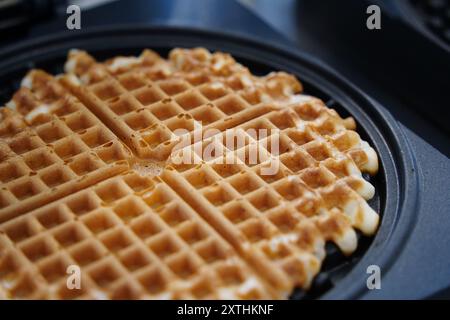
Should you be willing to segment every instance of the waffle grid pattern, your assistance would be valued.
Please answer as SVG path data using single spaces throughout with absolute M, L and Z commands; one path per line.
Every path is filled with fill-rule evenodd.
M 71 51 L 66 66 L 66 74 L 56 77 L 34 70 L 24 80 L 21 87 L 2 114 L 0 125 L 0 181 L 0 294 L 7 298 L 68 299 L 210 298 L 251 299 L 286 298 L 295 287 L 308 289 L 325 256 L 324 243 L 331 240 L 346 254 L 352 254 L 357 244 L 355 228 L 370 236 L 377 230 L 378 216 L 365 202 L 373 196 L 374 188 L 362 176 L 361 172 L 377 173 L 377 154 L 356 134 L 353 118 L 343 119 L 318 99 L 300 94 L 301 85 L 293 76 L 280 72 L 258 78 L 228 55 L 219 53 L 211 54 L 203 49 L 174 49 L 166 61 L 147 49 L 138 57 L 119 57 L 100 63 L 83 51 Z M 82 290 L 68 290 L 66 267 L 78 264 L 82 270 Z M 178 163 L 187 150 L 193 164 Z M 203 123 L 201 140 L 196 140 L 198 123 Z M 174 152 L 174 146 L 184 139 L 187 146 Z M 276 174 L 266 173 L 275 164 L 278 170 Z M 146 167 L 156 165 L 160 170 L 156 173 Z M 258 151 L 256 159 L 251 155 L 254 150 Z M 265 135 L 258 129 L 267 129 Z
M 110 130 L 106 127 L 85 107 L 75 99 L 59 92 L 48 93 L 43 91 L 53 84 L 53 78 L 41 72 L 32 72 L 28 75 L 36 84 L 33 88 L 34 92 L 24 86 L 15 94 L 13 101 L 15 110 L 2 109 L 3 120 L 0 125 L 1 138 L 0 145 L 2 161 L 0 165 L 0 177 L 1 183 L 0 196 L 1 202 L 0 221 L 4 221 L 25 212 L 124 171 L 128 170 L 129 152 Z M 45 108 L 45 112 L 28 117 L 40 108 Z M 51 82 L 41 87 L 43 80 Z
M 242 122 L 269 111 L 271 106 L 263 105 L 282 97 L 287 97 L 279 86 L 283 84 L 284 91 L 291 91 L 299 87 L 298 82 L 294 82 L 289 76 L 282 73 L 274 75 L 265 82 L 274 84 L 272 89 L 264 88 L 265 94 L 260 90 L 246 90 L 243 83 L 258 84 L 263 81 L 252 76 L 248 70 L 231 60 L 234 74 L 217 77 L 211 77 L 211 71 L 205 70 L 196 73 L 189 69 L 185 71 L 172 65 L 165 65 L 163 74 L 154 71 L 155 57 L 144 51 L 140 58 L 141 63 L 135 64 L 127 60 L 126 71 L 122 68 L 111 73 L 111 64 L 100 64 L 87 54 L 76 52 L 72 54 L 73 62 L 66 64 L 66 70 L 72 72 L 79 77 L 82 84 L 82 90 L 79 89 L 79 85 L 67 82 L 73 93 L 83 101 L 119 136 L 127 142 L 129 147 L 140 157 L 153 158 L 157 155 L 158 160 L 167 158 L 177 140 L 174 130 L 181 129 L 191 133 L 201 121 L 203 130 L 214 128 L 222 130 L 233 127 Z M 194 55 L 200 55 L 201 59 L 210 54 L 201 49 L 192 51 Z M 185 53 L 174 50 L 171 55 L 173 60 L 177 60 L 180 55 L 184 57 Z M 154 66 L 147 71 L 147 65 Z
M 60 299 L 77 298 L 104 299 L 108 297 L 120 299 L 153 298 L 270 298 L 273 294 L 252 270 L 248 268 L 232 248 L 165 184 L 131 173 L 111 179 L 66 198 L 63 204 L 53 204 L 2 225 L 4 235 L 0 237 L 2 288 L 12 287 L 11 296 L 22 298 L 47 298 Z M 68 290 L 66 284 L 66 265 L 78 265 L 83 269 L 82 290 Z M 167 293 L 169 286 L 171 295 Z

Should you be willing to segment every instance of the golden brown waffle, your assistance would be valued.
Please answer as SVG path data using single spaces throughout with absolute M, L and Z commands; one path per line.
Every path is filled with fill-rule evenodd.
M 307 289 L 318 272 L 325 255 L 324 244 L 331 240 L 346 254 L 351 254 L 357 247 L 356 228 L 368 236 L 374 234 L 378 225 L 378 216 L 365 201 L 373 197 L 374 189 L 362 176 L 362 171 L 374 175 L 378 169 L 377 157 L 373 149 L 354 132 L 355 124 L 352 118 L 344 119 L 318 99 L 300 94 L 302 86 L 293 76 L 280 72 L 258 78 L 228 55 L 199 49 L 173 49 L 167 61 L 147 49 L 138 57 L 119 57 L 100 63 L 83 51 L 72 51 L 66 64 L 66 74 L 55 78 L 38 71 L 30 73 L 9 106 L 16 111 L 4 110 L 0 128 L 2 165 L 24 162 L 17 170 L 0 170 L 2 177 L 0 223 L 0 294 L 13 298 L 248 298 L 286 298 L 295 287 Z M 30 167 L 29 152 L 18 152 L 14 141 L 19 137 L 45 140 L 38 146 L 58 155 L 58 162 L 49 166 L 73 173 L 67 180 L 68 187 L 47 192 L 37 188 L 26 193 L 39 200 L 19 201 L 14 191 L 16 181 L 45 184 L 40 171 Z M 85 148 L 78 154 L 95 157 L 101 166 L 84 165 L 93 177 L 84 183 L 73 161 L 67 161 L 57 149 L 58 142 L 65 139 L 64 147 L 83 141 Z M 68 290 L 66 284 L 68 265 L 80 265 L 83 276 L 82 290 Z M 242 143 L 237 145 L 226 144 L 230 127 Z M 46 141 L 45 126 L 55 125 L 51 141 Z M 86 135 L 95 129 L 97 133 L 95 143 L 86 142 Z M 276 164 L 276 174 L 267 174 L 267 169 Z M 252 158 L 253 148 L 258 148 L 258 157 Z M 181 161 L 187 153 L 192 163 Z M 53 138 L 55 132 L 65 132 L 61 137 Z M 267 129 L 267 136 L 262 135 L 258 129 Z M 181 140 L 185 142 L 185 148 L 178 148 Z M 60 112 L 62 105 L 71 111 Z M 199 129 L 203 137 L 196 139 Z
M 259 103 L 263 100 L 269 102 L 279 98 L 289 98 L 289 94 L 295 90 L 300 90 L 301 86 L 293 77 L 283 73 L 273 74 L 261 79 L 252 76 L 248 70 L 237 64 L 228 56 L 198 69 L 186 67 L 181 61 L 181 57 L 186 55 L 184 51 L 172 50 L 169 63 L 156 57 L 154 53 L 145 50 L 139 58 L 117 58 L 104 64 L 99 64 L 85 52 L 73 51 L 66 65 L 66 71 L 72 72 L 80 78 L 80 86 L 71 81 L 66 82 L 73 92 L 105 123 L 132 148 L 139 157 L 166 159 L 177 142 L 174 130 L 179 129 L 194 130 L 196 123 L 200 120 L 204 129 L 215 128 L 222 130 L 233 127 L 239 123 L 268 112 L 273 106 Z M 202 54 L 209 55 L 205 49 L 197 49 L 186 53 L 204 59 Z M 215 71 L 214 66 L 223 60 L 220 65 L 230 71 Z M 251 89 L 245 90 L 244 85 L 238 81 L 248 81 L 247 85 L 254 83 Z M 224 54 L 216 54 L 217 58 Z
M 5 235 L 0 238 L 0 246 L 2 254 L 2 288 L 13 289 L 8 293 L 13 297 L 56 299 L 81 298 L 95 299 L 180 298 L 254 298 L 259 299 L 276 297 L 275 293 L 267 283 L 246 264 L 233 248 L 169 187 L 157 180 L 141 177 L 133 172 L 109 180 L 65 198 L 61 201 L 37 210 L 2 225 Z M 79 265 L 83 270 L 81 290 L 68 290 L 66 269 L 68 265 Z
M 120 140 L 82 104 L 62 87 L 55 78 L 41 71 L 33 71 L 25 78 L 24 85 L 14 96 L 7 108 L 1 108 L 0 136 L 1 134 L 0 147 L 1 156 L 0 173 L 1 186 L 0 195 L 0 222 L 36 208 L 119 173 L 127 170 L 129 165 L 126 159 L 130 157 L 130 153 Z

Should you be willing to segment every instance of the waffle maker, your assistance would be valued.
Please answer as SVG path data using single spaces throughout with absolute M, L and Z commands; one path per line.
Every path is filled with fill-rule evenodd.
M 413 298 L 448 297 L 450 288 L 450 259 L 446 245 L 450 239 L 447 231 L 450 224 L 447 214 L 450 202 L 445 190 L 449 190 L 450 163 L 447 158 L 393 118 L 384 106 L 375 101 L 339 75 L 310 56 L 295 52 L 290 48 L 251 40 L 247 38 L 189 28 L 134 26 L 122 27 L 116 26 L 95 28 L 75 33 L 48 36 L 8 47 L 0 51 L 0 103 L 6 102 L 17 89 L 21 79 L 28 70 L 37 67 L 54 74 L 60 73 L 68 50 L 75 47 L 87 50 L 100 60 L 122 54 L 138 54 L 143 47 L 149 47 L 164 55 L 175 46 L 189 47 L 203 46 L 209 49 L 229 52 L 256 74 L 264 74 L 273 70 L 284 70 L 297 75 L 305 85 L 305 92 L 319 97 L 343 116 L 353 115 L 358 125 L 358 132 L 377 150 L 381 165 L 379 173 L 371 181 L 378 191 L 369 204 L 382 215 L 382 223 L 374 239 L 361 237 L 357 252 L 347 259 L 333 246 L 327 246 L 327 258 L 310 291 L 304 292 L 299 290 L 293 293 L 291 299 L 402 298 Z M 366 286 L 367 267 L 376 264 L 382 269 L 382 290 L 368 290 Z

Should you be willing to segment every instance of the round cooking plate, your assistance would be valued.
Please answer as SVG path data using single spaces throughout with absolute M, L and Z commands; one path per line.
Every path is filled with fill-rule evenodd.
M 380 169 L 376 177 L 366 177 L 375 187 L 377 191 L 375 197 L 368 203 L 382 216 L 380 228 L 374 238 L 360 237 L 357 251 L 347 259 L 332 245 L 327 245 L 327 258 L 310 291 L 306 292 L 296 291 L 291 298 L 358 298 L 366 291 L 367 266 L 375 264 L 385 273 L 405 241 L 392 241 L 394 233 L 396 239 L 406 240 L 408 231 L 414 222 L 414 211 L 417 189 L 417 178 L 412 155 L 402 132 L 387 111 L 339 76 L 312 58 L 279 47 L 233 36 L 191 29 L 167 27 L 116 27 L 98 29 L 70 34 L 66 33 L 34 40 L 0 51 L 0 104 L 7 102 L 18 88 L 21 78 L 32 68 L 41 68 L 52 74 L 61 73 L 69 49 L 77 48 L 86 50 L 100 60 L 119 55 L 137 55 L 145 48 L 151 48 L 165 57 L 169 50 L 175 47 L 205 47 L 213 51 L 218 50 L 230 53 L 240 62 L 251 69 L 254 74 L 262 74 L 280 70 L 294 74 L 304 83 L 305 93 L 319 97 L 343 117 L 351 115 L 356 120 L 358 133 L 376 150 L 380 160 Z

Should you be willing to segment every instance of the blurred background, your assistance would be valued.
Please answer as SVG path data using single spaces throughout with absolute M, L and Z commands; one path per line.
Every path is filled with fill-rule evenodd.
M 236 34 L 281 44 L 309 54 L 330 66 L 389 109 L 397 119 L 447 156 L 450 152 L 448 140 L 449 129 L 450 71 L 450 0 L 402 0 L 392 1 L 374 0 L 370 1 L 358 0 L 206 0 L 0 0 L 0 49 L 16 43 L 55 33 L 66 32 L 80 32 L 97 26 L 130 24 L 171 25 L 200 28 Z M 71 3 L 81 7 L 81 30 L 68 30 L 66 26 L 67 8 Z M 370 30 L 366 27 L 367 7 L 373 3 L 381 8 L 381 30 Z

